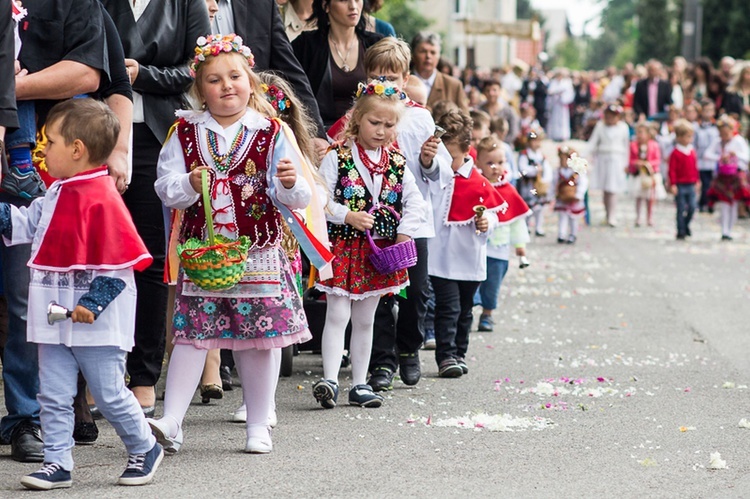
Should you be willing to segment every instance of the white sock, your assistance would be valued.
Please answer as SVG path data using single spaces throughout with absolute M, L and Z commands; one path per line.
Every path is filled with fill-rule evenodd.
M 351 307 L 352 313 L 352 333 L 350 345 L 350 352 L 352 371 L 352 385 L 365 384 L 368 371 L 372 347 L 373 335 L 373 327 L 375 312 L 379 302 L 379 296 L 374 296 L 362 300 L 352 301 Z
M 338 377 L 345 344 L 345 331 L 351 315 L 352 302 L 348 297 L 336 296 L 332 294 L 328 294 L 326 298 L 327 303 L 326 318 L 321 340 L 321 352 L 323 359 L 323 364 L 324 378 L 330 380 L 338 382 Z
M 170 436 L 175 436 L 182 423 L 201 378 L 204 365 L 208 350 L 196 348 L 192 345 L 176 344 L 171 355 L 167 375 L 163 417 L 170 426 Z
M 259 350 L 250 349 L 246 350 L 237 350 L 233 352 L 236 363 L 241 366 L 240 373 L 242 384 L 243 397 L 247 407 L 247 428 L 248 438 L 253 437 L 257 438 L 270 439 L 267 428 L 269 414 L 275 390 L 277 374 L 274 370 L 274 357 L 273 350 Z
M 730 204 L 729 229 L 730 234 L 738 219 L 738 211 L 739 205 L 736 201 Z
M 534 214 L 533 214 L 535 221 L 535 232 L 540 233 L 544 233 L 543 224 L 544 226 L 544 205 L 538 205 L 533 208 Z
M 568 215 L 564 212 L 560 212 L 558 222 L 558 239 L 564 239 L 567 237 L 568 229 Z
M 723 202 L 718 203 L 720 210 L 720 220 L 722 235 L 725 236 L 730 236 L 731 232 L 732 225 L 731 220 L 731 204 Z
M 578 228 L 578 218 L 572 215 L 567 215 L 569 218 L 569 228 L 570 226 L 569 234 L 574 237 L 577 236 Z
M 274 395 L 272 399 L 270 413 L 268 414 L 275 412 L 276 408 L 275 398 L 275 394 L 277 389 L 280 372 L 282 356 L 282 349 L 277 348 L 272 350 L 273 359 L 274 365 L 274 371 L 275 375 L 273 378 L 274 387 L 273 385 L 273 393 Z

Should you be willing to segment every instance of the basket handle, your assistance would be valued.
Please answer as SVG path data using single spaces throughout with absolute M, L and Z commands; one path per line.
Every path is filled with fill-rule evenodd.
M 369 214 L 371 214 L 378 209 L 385 208 L 391 211 L 397 221 L 400 221 L 401 217 L 395 209 L 388 205 L 373 205 L 368 211 Z M 365 232 L 368 242 L 372 250 L 376 254 L 383 252 L 375 243 L 371 235 L 371 230 L 366 228 Z
M 202 169 L 201 172 L 201 178 L 202 194 L 204 206 L 206 225 L 208 231 L 209 243 L 210 247 L 215 245 L 215 238 L 212 213 L 210 199 L 208 183 L 208 173 L 206 169 Z

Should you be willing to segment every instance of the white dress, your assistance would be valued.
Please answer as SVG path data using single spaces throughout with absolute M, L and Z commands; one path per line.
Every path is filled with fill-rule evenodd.
M 569 105 L 574 101 L 575 95 L 575 91 L 572 82 L 569 78 L 563 78 L 561 79 L 553 79 L 548 88 L 547 106 L 549 115 L 547 125 L 547 133 L 550 139 L 557 141 L 567 141 L 571 138 Z
M 623 121 L 611 126 L 606 126 L 603 120 L 596 124 L 588 143 L 594 166 L 592 170 L 590 180 L 592 189 L 597 189 L 612 193 L 621 193 L 627 189 L 626 169 L 629 163 L 629 128 Z

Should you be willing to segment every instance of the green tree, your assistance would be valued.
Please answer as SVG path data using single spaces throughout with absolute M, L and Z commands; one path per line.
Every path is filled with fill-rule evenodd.
M 603 68 L 610 65 L 615 64 L 615 58 L 620 59 L 618 52 L 627 54 L 627 46 L 634 43 L 638 36 L 638 32 L 635 22 L 637 0 L 598 0 L 603 6 L 601 13 L 601 23 L 602 33 L 597 37 L 588 39 L 587 62 L 586 66 L 590 68 Z
M 750 2 L 747 0 L 732 0 L 725 3 L 731 4 L 732 11 L 731 15 L 726 18 L 726 32 L 722 46 L 722 52 L 721 56 L 728 55 L 737 58 L 745 58 L 750 50 L 750 30 L 748 26 L 748 21 L 750 18 Z
M 584 49 L 583 44 L 578 38 L 570 37 L 556 45 L 550 65 L 556 67 L 565 67 L 574 70 L 584 69 Z
M 415 6 L 415 0 L 388 0 L 381 9 L 377 13 L 377 17 L 392 24 L 398 36 L 409 42 L 418 32 L 426 29 L 431 25 L 431 21 L 422 15 L 420 11 Z
M 517 19 L 530 19 L 535 16 L 539 19 L 539 11 L 533 8 L 530 0 L 517 0 L 516 13 Z
M 676 18 L 677 10 L 670 9 L 669 0 L 638 0 L 636 11 L 638 18 L 638 34 L 636 48 L 636 62 L 644 62 L 651 58 L 667 61 L 676 55 L 676 27 L 678 23 Z

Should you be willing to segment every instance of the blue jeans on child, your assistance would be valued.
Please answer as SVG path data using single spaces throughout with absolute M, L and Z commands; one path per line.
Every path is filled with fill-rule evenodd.
M 498 298 L 502 282 L 508 270 L 509 264 L 509 260 L 496 259 L 491 257 L 487 257 L 487 276 L 485 281 L 481 283 L 477 293 L 479 297 L 479 301 L 485 310 L 494 310 L 497 308 Z
M 38 344 L 40 392 L 38 398 L 41 408 L 41 420 L 44 438 L 44 461 L 58 464 L 69 472 L 74 466 L 72 452 L 74 445 L 73 433 L 74 423 L 73 400 L 76 394 L 79 369 L 83 373 L 95 402 L 103 415 L 115 429 L 125 445 L 129 454 L 146 453 L 154 446 L 155 442 L 138 401 L 125 384 L 126 352 L 113 346 L 68 347 L 64 345 Z
M 696 199 L 695 184 L 677 184 L 677 194 L 675 198 L 676 204 L 676 212 L 677 232 L 678 236 L 686 236 L 689 229 L 689 225 L 694 213 L 696 206 Z
M 11 132 L 6 134 L 5 144 L 7 149 L 23 144 L 29 143 L 33 149 L 36 142 L 36 126 L 34 101 L 17 101 L 17 111 L 19 124 L 19 128 Z

